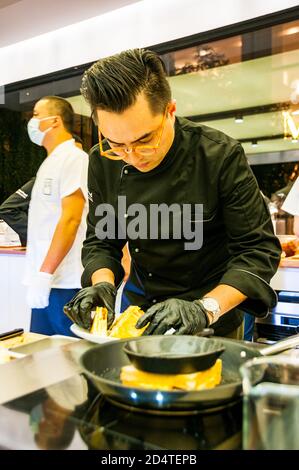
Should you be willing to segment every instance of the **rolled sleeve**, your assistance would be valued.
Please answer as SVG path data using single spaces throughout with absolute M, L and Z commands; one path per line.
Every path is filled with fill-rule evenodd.
M 257 277 L 254 273 L 245 270 L 232 268 L 224 274 L 220 282 L 220 284 L 230 285 L 238 290 L 248 297 L 248 298 L 238 306 L 245 311 L 259 317 L 263 317 L 267 315 L 270 308 L 273 308 L 277 302 L 277 297 L 276 292 L 272 289 L 268 283 L 261 278 Z
M 79 189 L 81 189 L 85 199 L 88 200 L 87 189 L 87 178 L 88 160 L 88 156 L 85 152 L 78 150 L 75 147 L 75 152 L 72 152 L 65 161 L 62 170 L 60 186 L 60 195 L 61 199 L 70 195 L 77 191 Z
M 227 236 L 227 244 L 230 257 L 226 270 L 219 283 L 232 286 L 248 297 L 239 307 L 257 316 L 265 316 L 268 312 L 269 308 L 273 308 L 277 302 L 276 292 L 270 287 L 269 282 L 277 270 L 280 258 L 281 250 L 279 241 L 274 233 L 271 218 L 266 204 L 253 174 L 248 164 L 241 145 L 236 145 L 225 161 L 222 169 L 220 181 L 220 194 L 222 199 L 223 215 Z

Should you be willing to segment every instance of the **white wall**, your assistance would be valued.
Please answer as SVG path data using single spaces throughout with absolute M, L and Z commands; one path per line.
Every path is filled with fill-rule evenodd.
M 143 47 L 164 42 L 246 20 L 298 5 L 298 0 L 176 0 L 145 0 L 110 12 L 21 42 L 0 48 L 0 85 L 6 84 L 45 74 L 92 61 L 128 48 Z

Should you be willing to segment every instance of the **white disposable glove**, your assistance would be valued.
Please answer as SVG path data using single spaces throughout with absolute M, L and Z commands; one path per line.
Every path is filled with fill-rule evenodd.
M 49 298 L 50 294 L 53 275 L 45 272 L 40 272 L 32 277 L 27 292 L 27 303 L 30 308 L 46 308 L 49 304 Z

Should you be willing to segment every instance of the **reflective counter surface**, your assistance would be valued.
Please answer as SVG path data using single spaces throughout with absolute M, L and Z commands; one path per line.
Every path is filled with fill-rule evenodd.
M 152 411 L 119 404 L 103 396 L 85 376 L 80 369 L 78 358 L 95 344 L 86 341 L 54 336 L 33 343 L 15 348 L 14 350 L 28 355 L 0 366 L 0 449 L 24 450 L 37 449 L 67 449 L 82 450 L 86 449 L 111 450 L 187 450 L 242 449 L 242 399 L 218 408 L 199 410 L 173 411 L 158 410 Z M 299 349 L 293 349 L 285 353 L 299 358 Z M 251 347 L 264 347 L 255 343 L 251 343 Z
M 86 350 L 94 345 L 85 341 L 73 341 L 55 347 L 39 350 L 39 345 L 35 343 L 33 354 L 1 366 L 0 373 L 0 449 L 75 449 L 124 450 L 128 449 L 165 450 L 235 449 L 241 448 L 242 407 L 241 400 L 219 409 L 201 411 L 175 412 L 158 411 L 154 412 L 121 406 L 108 400 L 102 396 L 80 371 L 77 358 Z

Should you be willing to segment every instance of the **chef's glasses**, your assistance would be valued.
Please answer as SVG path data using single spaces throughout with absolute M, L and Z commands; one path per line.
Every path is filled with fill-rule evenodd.
M 134 153 L 141 155 L 150 155 L 154 153 L 159 148 L 165 125 L 167 115 L 168 111 L 168 106 L 167 106 L 164 113 L 163 117 L 162 122 L 157 132 L 159 131 L 157 142 L 155 145 L 137 145 L 128 147 L 126 146 L 119 146 L 118 147 L 116 143 L 115 146 L 107 141 L 111 148 L 107 150 L 103 151 L 102 137 L 99 127 L 98 129 L 99 143 L 100 155 L 108 158 L 114 160 L 122 160 L 126 155 L 131 154 L 134 150 Z

